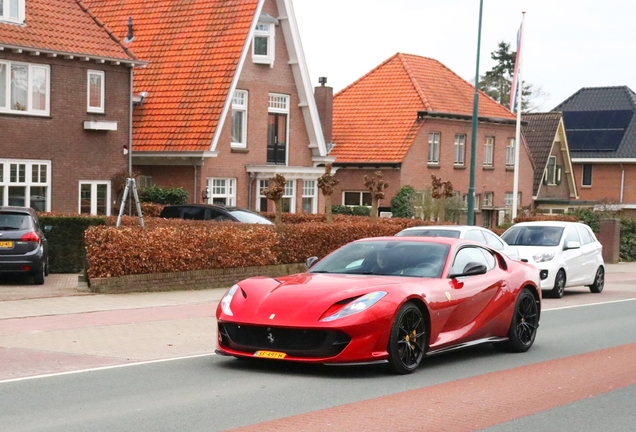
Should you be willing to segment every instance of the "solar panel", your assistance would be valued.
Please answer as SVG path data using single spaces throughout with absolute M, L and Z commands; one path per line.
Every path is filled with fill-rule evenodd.
M 612 110 L 610 111 L 576 111 L 564 112 L 564 122 L 569 145 L 571 150 L 576 151 L 615 151 L 620 144 L 625 132 L 633 117 L 633 111 L 629 110 Z

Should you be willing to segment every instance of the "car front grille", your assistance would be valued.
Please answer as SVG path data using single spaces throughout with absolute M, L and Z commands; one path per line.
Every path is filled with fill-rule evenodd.
M 333 330 L 320 330 L 287 328 L 264 326 L 257 326 L 228 323 L 219 323 L 219 335 L 221 345 L 233 350 L 251 352 L 262 350 L 281 351 L 290 356 L 311 358 L 335 356 L 341 352 L 352 339 L 345 333 Z

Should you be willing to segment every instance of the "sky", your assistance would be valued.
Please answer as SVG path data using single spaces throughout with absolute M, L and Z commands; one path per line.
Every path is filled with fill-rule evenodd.
M 294 0 L 293 4 L 312 86 L 318 86 L 318 77 L 327 77 L 327 84 L 337 92 L 353 82 L 398 52 L 423 56 L 438 60 L 467 81 L 475 82 L 480 0 Z M 479 74 L 482 75 L 496 64 L 489 56 L 501 40 L 510 44 L 515 51 L 517 33 L 525 11 L 522 68 L 522 81 L 541 89 L 545 96 L 536 100 L 537 112 L 549 111 L 583 87 L 627 86 L 636 92 L 636 2 L 631 0 L 483 0 L 483 7 Z

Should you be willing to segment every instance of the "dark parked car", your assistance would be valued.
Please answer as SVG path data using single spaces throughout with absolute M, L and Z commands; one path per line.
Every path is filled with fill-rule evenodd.
M 174 205 L 166 206 L 160 214 L 160 217 L 167 218 L 173 218 L 193 220 L 232 221 L 245 223 L 274 224 L 270 220 L 252 211 L 240 208 L 206 204 L 185 204 L 183 205 Z
M 45 277 L 49 273 L 48 258 L 48 244 L 43 231 L 40 226 L 36 212 L 32 208 L 12 206 L 0 207 L 0 274 L 9 273 L 16 273 L 29 274 L 33 276 L 35 284 L 43 284 Z

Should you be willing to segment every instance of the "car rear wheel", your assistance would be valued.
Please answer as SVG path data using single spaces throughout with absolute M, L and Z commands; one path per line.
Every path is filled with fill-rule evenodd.
M 593 284 L 589 286 L 590 291 L 593 293 L 601 293 L 604 287 L 604 269 L 601 265 L 597 270 Z
M 389 361 L 392 371 L 398 374 L 405 374 L 412 373 L 420 364 L 423 358 L 426 345 L 426 339 L 427 335 L 426 324 L 422 313 L 416 305 L 412 303 L 406 303 L 399 309 L 392 327 L 388 347 Z
M 566 275 L 564 270 L 560 269 L 556 275 L 553 289 L 550 292 L 550 297 L 557 298 L 563 298 L 564 292 L 566 281 Z
M 510 352 L 525 352 L 533 345 L 539 323 L 539 308 L 536 300 L 533 294 L 525 287 L 520 293 L 517 299 L 514 312 L 508 334 L 508 340 L 496 345 Z
M 44 275 L 47 276 L 49 275 L 50 268 L 49 265 L 49 258 L 47 255 L 45 262 L 45 268 Z
M 36 270 L 33 276 L 34 280 L 35 285 L 40 285 L 44 284 L 45 278 L 45 263 L 43 262 L 40 267 L 40 268 Z

